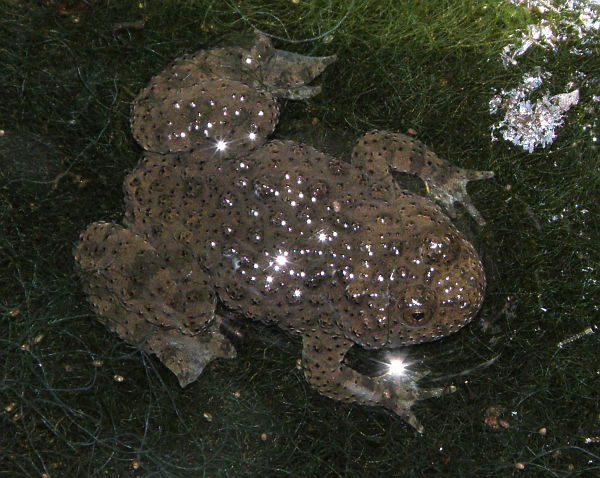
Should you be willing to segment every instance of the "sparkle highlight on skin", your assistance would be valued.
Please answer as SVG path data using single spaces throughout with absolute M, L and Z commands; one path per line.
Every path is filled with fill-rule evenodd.
M 397 358 L 391 360 L 388 365 L 387 373 L 391 375 L 396 377 L 401 376 L 405 374 L 407 365 L 402 359 Z

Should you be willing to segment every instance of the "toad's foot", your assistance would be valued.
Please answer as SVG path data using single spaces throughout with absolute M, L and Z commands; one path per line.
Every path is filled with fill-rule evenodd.
M 270 39 L 260 32 L 255 31 L 256 39 L 244 66 L 253 80 L 253 84 L 257 90 L 265 90 L 277 98 L 284 98 L 294 100 L 303 100 L 313 97 L 321 91 L 320 86 L 309 86 L 308 84 L 324 71 L 329 65 L 336 61 L 336 56 L 313 57 L 273 48 Z
M 454 391 L 455 387 L 424 389 L 420 389 L 416 384 L 426 373 L 419 373 L 406 370 L 404 374 L 398 376 L 390 374 L 374 377 L 363 375 L 342 363 L 346 352 L 354 345 L 351 341 L 338 336 L 329 336 L 325 334 L 316 333 L 303 337 L 303 363 L 306 375 L 310 383 L 319 390 L 322 394 L 335 399 L 367 405 L 376 405 L 388 408 L 401 417 L 419 432 L 423 433 L 423 427 L 411 410 L 412 405 L 417 401 L 440 396 L 446 393 Z
M 478 224 L 484 225 L 485 221 L 470 199 L 466 190 L 466 186 L 469 181 L 493 178 L 493 171 L 479 171 L 463 169 L 452 165 L 438 156 L 421 142 L 404 134 L 381 131 L 372 131 L 359 139 L 352 153 L 352 161 L 355 166 L 370 176 L 372 182 L 391 185 L 392 181 L 389 171 L 393 170 L 416 175 L 425 182 L 429 194 L 437 201 L 443 205 L 451 216 L 456 216 L 455 203 L 461 203 Z
M 469 181 L 487 179 L 493 178 L 495 174 L 491 171 L 482 171 L 470 170 L 456 167 L 452 167 L 445 174 L 425 180 L 426 186 L 429 194 L 438 202 L 443 205 L 452 218 L 456 217 L 456 211 L 454 204 L 457 202 L 463 205 L 468 212 L 480 226 L 485 225 L 485 220 L 476 208 L 467 193 L 466 186 Z
M 217 358 L 236 358 L 236 351 L 232 344 L 219 330 L 221 317 L 215 315 L 215 321 L 203 333 L 193 336 L 185 335 L 174 329 L 167 330 L 156 328 L 154 334 L 147 340 L 148 348 L 159 357 L 162 363 L 175 374 L 181 387 L 185 387 L 196 380 L 211 361 Z
M 416 373 L 406 369 L 402 374 L 386 374 L 374 378 L 375 384 L 383 389 L 383 398 L 379 404 L 384 406 L 400 416 L 420 433 L 424 430 L 422 426 L 411 409 L 412 405 L 417 401 L 440 396 L 457 391 L 455 386 L 431 388 L 426 389 L 418 387 L 417 382 L 430 372 Z

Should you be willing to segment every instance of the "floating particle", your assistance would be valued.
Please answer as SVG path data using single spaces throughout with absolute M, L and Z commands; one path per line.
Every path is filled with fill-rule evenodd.
M 486 411 L 486 415 L 484 418 L 484 423 L 494 430 L 498 430 L 502 428 L 506 429 L 510 427 L 510 424 L 505 420 L 499 418 L 500 416 L 505 410 L 503 407 L 491 406 Z
M 522 55 L 533 45 L 537 45 L 543 48 L 557 51 L 556 43 L 558 39 L 563 39 L 555 33 L 554 23 L 544 22 L 540 24 L 528 25 L 526 31 L 519 31 L 520 37 L 515 44 L 510 44 L 505 46 L 501 54 L 501 60 L 505 66 L 518 64 L 516 58 Z
M 564 124 L 564 113 L 579 101 L 579 90 L 551 96 L 547 92 L 534 101 L 532 97 L 534 92 L 539 89 L 545 79 L 551 76 L 548 72 L 525 73 L 521 86 L 508 90 L 502 90 L 489 101 L 490 114 L 495 115 L 504 112 L 504 118 L 492 126 L 492 141 L 498 140 L 494 132 L 499 131 L 503 138 L 531 153 L 539 146 L 544 147 L 552 143 L 556 137 L 556 129 Z
M 517 64 L 517 57 L 522 55 L 534 45 L 547 50 L 557 51 L 559 42 L 568 40 L 578 39 L 582 48 L 575 46 L 571 47 L 570 52 L 577 55 L 593 54 L 594 49 L 587 47 L 595 41 L 595 35 L 600 29 L 600 20 L 596 10 L 600 4 L 599 0 L 564 0 L 560 1 L 540 0 L 509 0 L 514 4 L 536 12 L 540 18 L 539 23 L 529 25 L 523 30 L 517 30 L 515 42 L 504 47 L 501 58 L 505 66 Z

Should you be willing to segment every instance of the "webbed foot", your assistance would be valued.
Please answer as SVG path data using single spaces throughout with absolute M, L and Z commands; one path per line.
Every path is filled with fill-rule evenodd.
M 157 355 L 161 362 L 175 374 L 182 388 L 195 381 L 201 374 L 206 366 L 213 360 L 217 358 L 236 358 L 236 351 L 231 342 L 219 332 L 219 327 L 221 318 L 215 315 L 215 322 L 205 331 L 195 336 L 185 335 L 174 329 L 166 330 L 156 329 L 156 331 L 147 341 L 148 348 Z
M 429 373 L 429 371 L 415 372 L 405 369 L 402 374 L 385 374 L 374 378 L 377 387 L 381 389 L 382 400 L 380 404 L 400 416 L 421 434 L 425 430 L 411 409 L 413 404 L 418 401 L 441 396 L 456 391 L 456 386 L 429 388 L 420 388 L 417 384 L 418 381 Z
M 308 99 L 320 92 L 320 86 L 308 86 L 308 84 L 324 71 L 327 66 L 336 61 L 337 56 L 312 57 L 274 48 L 269 37 L 259 31 L 255 31 L 255 42 L 250 51 L 246 67 L 250 77 L 254 79 L 257 89 L 264 89 L 275 97 L 296 100 Z
M 296 100 L 302 100 L 310 98 L 321 92 L 321 86 L 308 86 L 307 84 L 320 74 L 325 68 L 336 60 L 337 56 L 312 57 L 276 49 L 273 56 L 269 62 L 263 82 L 269 92 L 275 97 Z
M 455 167 L 450 170 L 448 175 L 444 175 L 440 177 L 425 179 L 425 183 L 429 194 L 438 202 L 443 205 L 451 217 L 456 217 L 456 210 L 454 204 L 459 203 L 463 205 L 467 211 L 480 226 L 485 225 L 485 220 L 473 204 L 467 192 L 466 188 L 468 181 L 489 179 L 494 177 L 494 171 L 483 171 L 471 170 Z

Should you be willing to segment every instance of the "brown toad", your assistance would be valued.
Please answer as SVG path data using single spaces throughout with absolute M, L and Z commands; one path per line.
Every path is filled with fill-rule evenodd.
M 102 222 L 89 225 L 74 253 L 90 300 L 106 325 L 126 340 L 156 354 L 184 386 L 196 380 L 208 362 L 217 357 L 235 357 L 235 350 L 219 328 L 223 317 L 215 312 L 218 305 L 264 323 L 274 323 L 303 340 L 303 367 L 310 383 L 325 395 L 341 400 L 388 407 L 419 430 L 423 429 L 410 409 L 415 401 L 443 394 L 444 389 L 418 389 L 419 374 L 364 376 L 342 362 L 346 353 L 355 343 L 367 349 L 390 348 L 436 340 L 460 329 L 475 316 L 483 300 L 485 281 L 482 265 L 474 248 L 433 201 L 402 189 L 392 178 L 390 169 L 415 174 L 425 181 L 431 194 L 453 214 L 453 202 L 460 201 L 480 224 L 484 221 L 466 196 L 466 181 L 491 177 L 493 173 L 469 171 L 449 165 L 420 142 L 401 134 L 373 131 L 357 141 L 350 164 L 293 141 L 266 141 L 276 124 L 278 112 L 276 98 L 308 98 L 320 90 L 306 85 L 335 58 L 311 58 L 274 49 L 268 39 L 258 33 L 252 46 L 213 49 L 184 57 L 155 77 L 134 102 L 132 128 L 137 139 L 149 152 L 125 181 L 125 226 Z

